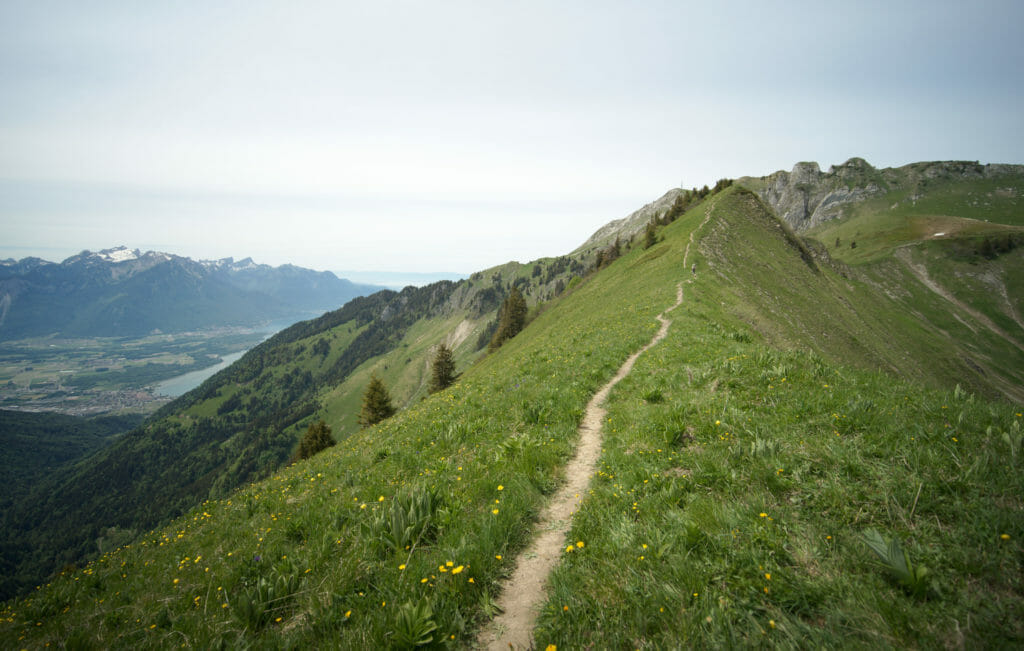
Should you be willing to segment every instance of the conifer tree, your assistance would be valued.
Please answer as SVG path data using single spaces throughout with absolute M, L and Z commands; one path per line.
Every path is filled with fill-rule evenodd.
M 362 409 L 358 418 L 358 423 L 365 428 L 378 423 L 394 414 L 395 410 L 392 405 L 390 396 L 384 384 L 377 376 L 373 375 L 363 397 Z
M 644 248 L 649 250 L 657 241 L 654 220 L 648 223 L 645 231 Z
M 521 331 L 524 326 L 527 312 L 527 306 L 524 298 L 518 288 L 513 286 L 500 309 L 499 316 L 499 325 L 489 345 L 489 350 L 494 350 L 501 346 L 505 341 L 513 337 Z
M 296 460 L 306 459 L 327 448 L 337 444 L 332 436 L 330 428 L 322 418 L 320 421 L 310 424 L 306 432 L 301 440 L 295 456 Z
M 438 349 L 432 364 L 432 375 L 429 390 L 430 394 L 443 390 L 452 384 L 455 379 L 455 365 L 452 352 L 443 342 Z

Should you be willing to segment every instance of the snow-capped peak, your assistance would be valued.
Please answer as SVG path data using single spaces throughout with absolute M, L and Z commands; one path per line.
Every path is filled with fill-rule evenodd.
M 121 246 L 110 249 L 106 249 L 94 254 L 105 261 L 113 263 L 123 262 L 127 261 L 134 260 L 140 257 L 140 253 L 138 249 L 131 250 L 124 246 Z

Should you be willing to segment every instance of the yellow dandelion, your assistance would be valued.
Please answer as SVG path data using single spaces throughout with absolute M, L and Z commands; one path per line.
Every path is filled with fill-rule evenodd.
M 495 557 L 498 560 L 502 560 L 502 555 L 500 554 L 496 554 Z
M 584 542 L 582 541 L 577 541 L 576 546 L 578 548 L 583 548 L 584 546 Z
M 765 573 L 764 576 L 766 580 L 771 580 L 771 574 L 769 573 Z
M 1004 533 L 1000 535 L 1000 538 L 1003 540 L 1008 540 L 1012 537 L 1008 534 Z
M 499 513 L 499 509 L 498 508 L 494 508 L 493 510 L 492 508 L 492 514 L 496 515 Z
M 352 610 L 347 610 L 345 614 L 345 618 L 349 618 L 351 615 Z
M 557 651 L 557 646 L 554 644 L 550 644 L 546 647 L 545 651 Z
M 452 574 L 458 574 L 462 572 L 464 568 L 464 566 L 463 565 L 459 565 L 459 566 L 452 569 Z
M 498 491 L 502 491 L 504 490 L 504 486 L 502 485 L 498 485 L 497 489 Z
M 773 620 L 769 620 L 769 624 L 770 628 L 774 629 L 776 626 L 775 621 Z
M 397 568 L 401 571 L 405 569 L 406 569 L 406 564 L 400 564 Z
M 767 514 L 768 513 L 762 512 L 760 514 L 759 512 L 759 517 L 764 518 L 768 517 Z
M 572 546 L 571 544 L 566 547 L 566 552 L 572 552 L 574 549 L 573 544 Z
M 446 567 L 454 567 L 454 563 L 452 561 L 448 561 L 445 563 Z

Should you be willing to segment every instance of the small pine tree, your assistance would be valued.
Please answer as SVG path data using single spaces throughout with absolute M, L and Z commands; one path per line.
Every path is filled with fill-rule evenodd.
M 657 241 L 655 226 L 654 222 L 652 221 L 647 224 L 645 232 L 644 244 L 644 248 L 647 249 L 651 248 Z
M 364 427 L 372 426 L 393 415 L 396 411 L 392 405 L 390 396 L 384 384 L 377 376 L 373 374 L 363 398 L 362 408 L 357 422 Z
M 320 421 L 310 424 L 306 432 L 300 442 L 299 447 L 295 455 L 296 460 L 306 459 L 327 448 L 335 445 L 336 443 L 332 436 L 330 428 L 322 418 Z
M 513 286 L 501 307 L 499 314 L 499 325 L 489 345 L 489 350 L 494 350 L 501 346 L 505 341 L 515 336 L 524 328 L 527 311 L 527 306 L 524 298 L 518 288 Z
M 429 390 L 431 394 L 442 390 L 454 383 L 455 377 L 455 366 L 452 351 L 443 343 L 439 346 L 432 365 L 432 375 Z

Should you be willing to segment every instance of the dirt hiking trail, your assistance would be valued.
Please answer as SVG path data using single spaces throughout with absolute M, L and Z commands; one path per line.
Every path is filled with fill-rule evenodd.
M 568 463 L 565 470 L 567 481 L 551 500 L 537 523 L 532 543 L 521 555 L 514 573 L 505 582 L 497 603 L 501 612 L 482 629 L 477 639 L 478 645 L 491 651 L 525 650 L 533 648 L 532 634 L 538 611 L 546 596 L 545 589 L 548 576 L 560 559 L 571 523 L 571 518 L 586 494 L 591 477 L 595 474 L 602 443 L 601 427 L 606 415 L 603 405 L 613 387 L 629 374 L 638 358 L 666 336 L 671 322 L 665 315 L 683 302 L 683 281 L 677 284 L 676 302 L 656 317 L 661 324 L 660 329 L 648 343 L 630 356 L 619 369 L 613 378 L 596 392 L 587 404 L 579 429 L 579 442 L 574 456 Z M 693 231 L 684 253 L 682 269 L 686 269 L 690 246 L 693 242 Z M 708 220 L 713 206 L 708 206 L 704 220 L 695 231 L 700 229 Z

